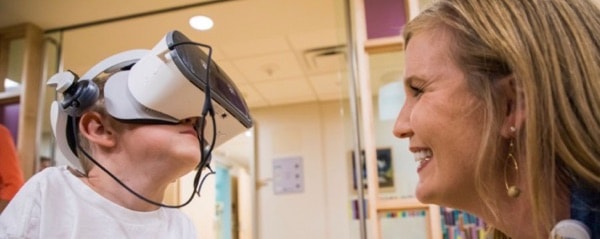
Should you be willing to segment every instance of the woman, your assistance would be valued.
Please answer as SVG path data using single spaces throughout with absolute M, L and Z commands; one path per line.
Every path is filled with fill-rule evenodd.
M 548 238 L 556 224 L 565 219 L 574 219 L 578 225 L 585 224 L 592 238 L 600 238 L 600 11 L 590 0 L 447 0 L 437 2 L 406 25 L 404 36 L 406 49 L 405 84 L 407 98 L 394 127 L 395 136 L 410 139 L 410 148 L 419 164 L 419 181 L 416 191 L 417 198 L 424 203 L 432 203 L 462 209 L 480 216 L 489 225 L 494 238 Z

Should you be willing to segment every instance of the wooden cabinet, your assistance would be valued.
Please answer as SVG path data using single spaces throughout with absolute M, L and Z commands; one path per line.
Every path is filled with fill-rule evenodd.
M 42 75 L 43 43 L 43 33 L 41 29 L 32 24 L 23 24 L 0 29 L 0 79 L 4 80 L 8 74 L 9 56 L 9 45 L 11 41 L 18 39 L 23 40 L 23 51 L 21 57 L 22 61 L 21 80 L 21 90 L 16 94 L 5 92 L 0 92 L 0 101 L 5 102 L 19 102 L 20 106 L 18 133 L 17 149 L 22 168 L 25 178 L 29 178 L 34 172 L 36 166 L 37 152 L 37 141 L 39 129 L 39 116 L 38 111 L 40 107 L 40 90 L 43 84 Z

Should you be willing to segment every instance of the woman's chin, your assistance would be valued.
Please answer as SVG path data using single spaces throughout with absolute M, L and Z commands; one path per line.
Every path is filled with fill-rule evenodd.
M 415 195 L 418 201 L 422 203 L 431 204 L 435 203 L 433 192 L 426 187 L 420 183 L 419 183 L 416 188 Z

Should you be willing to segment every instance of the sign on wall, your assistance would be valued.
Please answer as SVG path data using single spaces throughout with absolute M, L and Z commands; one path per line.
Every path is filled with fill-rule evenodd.
M 303 172 L 303 168 L 302 157 L 298 156 L 292 157 L 278 158 L 273 160 L 273 189 L 275 194 L 300 193 L 304 191 Z

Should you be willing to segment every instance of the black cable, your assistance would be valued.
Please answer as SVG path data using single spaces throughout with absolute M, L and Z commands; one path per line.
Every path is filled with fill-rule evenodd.
M 210 71 L 212 63 L 212 47 L 208 45 L 200 43 L 189 41 L 182 41 L 168 46 L 168 50 L 174 50 L 177 46 L 190 44 L 204 47 L 208 49 L 207 63 L 206 70 L 206 75 L 205 98 L 202 113 L 200 119 L 200 126 L 201 130 L 200 134 L 200 140 L 202 159 L 198 168 L 199 172 L 205 167 L 209 168 L 209 172 L 201 181 L 199 185 L 198 183 L 201 174 L 197 173 L 194 179 L 194 192 L 200 197 L 200 188 L 206 177 L 207 176 L 215 173 L 210 166 L 210 156 L 214 147 L 216 140 L 217 135 L 216 128 L 216 123 L 214 115 L 214 109 L 212 104 L 211 89 Z M 204 132 L 206 121 L 205 122 L 207 114 L 211 116 L 213 127 L 213 137 L 209 147 L 208 152 L 205 152 L 204 137 Z M 198 185 L 198 190 L 196 190 L 196 185 Z
M 207 175 L 215 174 L 215 173 L 210 166 L 211 156 L 216 140 L 216 123 L 214 113 L 211 116 L 213 127 L 213 134 L 212 141 L 209 148 L 207 152 L 204 151 L 204 145 L 205 141 L 201 139 L 201 150 L 202 158 L 206 160 L 202 161 L 204 162 L 200 162 L 199 171 L 203 169 L 204 167 L 208 168 L 209 172 L 200 182 L 198 185 L 198 179 L 200 178 L 200 174 L 197 174 L 194 180 L 194 188 L 195 188 L 194 192 L 200 197 L 200 189 Z M 202 130 L 200 133 L 200 138 L 203 139 L 204 137 L 205 120 L 205 116 L 200 118 L 200 126 Z M 204 155 L 206 152 L 206 158 Z M 197 191 L 196 189 L 197 186 Z

